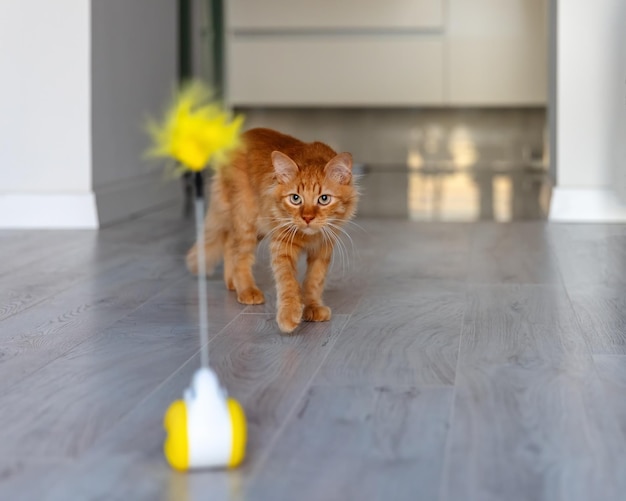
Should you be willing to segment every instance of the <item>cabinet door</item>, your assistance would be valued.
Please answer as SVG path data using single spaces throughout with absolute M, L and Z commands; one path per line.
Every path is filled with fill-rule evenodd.
M 447 97 L 451 105 L 545 105 L 547 101 L 547 58 L 548 54 L 547 31 L 547 0 L 449 0 L 447 40 Z
M 443 104 L 443 42 L 437 37 L 414 35 L 292 36 L 264 36 L 238 36 L 231 39 L 229 50 L 229 101 L 235 105 L 267 105 L 390 106 L 436 104 Z
M 443 28 L 443 0 L 229 0 L 227 4 L 230 29 L 239 30 L 294 30 L 305 29 L 314 30 L 353 29 L 387 29 L 391 30 L 404 29 Z

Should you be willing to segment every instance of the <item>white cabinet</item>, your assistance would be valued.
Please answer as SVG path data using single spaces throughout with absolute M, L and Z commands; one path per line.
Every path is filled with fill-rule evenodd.
M 294 30 L 301 29 L 326 31 L 337 29 L 374 29 L 397 30 L 435 28 L 443 28 L 444 9 L 443 0 L 227 0 L 230 27 L 234 30 Z
M 546 103 L 548 82 L 547 71 L 548 44 L 547 39 L 547 0 L 447 0 L 449 4 L 446 34 L 447 53 L 446 72 L 447 101 L 452 105 L 542 105 Z
M 234 106 L 490 106 L 494 105 L 511 106 L 542 105 L 546 103 L 547 87 L 547 0 L 228 0 L 227 4 L 227 69 L 226 96 Z
M 254 37 L 238 37 L 230 43 L 230 81 L 229 100 L 238 105 L 274 105 L 369 106 L 373 104 L 386 106 L 440 104 L 443 100 L 443 44 L 440 39 L 429 37 L 360 35 L 351 37 L 340 36 L 319 38 L 309 36 L 289 37 L 288 41 L 282 36 Z

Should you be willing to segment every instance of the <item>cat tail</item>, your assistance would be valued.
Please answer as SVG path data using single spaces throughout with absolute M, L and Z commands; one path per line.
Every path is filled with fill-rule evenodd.
M 222 217 L 218 214 L 217 203 L 213 202 L 215 198 L 211 197 L 212 202 L 209 207 L 205 222 L 205 235 L 204 244 L 205 252 L 206 274 L 211 276 L 215 267 L 222 259 L 224 252 L 224 243 L 227 232 L 227 230 Z M 187 269 L 194 275 L 198 275 L 198 246 L 200 242 L 196 242 L 188 252 L 186 258 Z

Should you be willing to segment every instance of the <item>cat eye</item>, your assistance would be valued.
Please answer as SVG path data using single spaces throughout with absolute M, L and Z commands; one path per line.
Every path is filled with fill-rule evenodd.
M 318 203 L 321 205 L 327 205 L 329 204 L 331 200 L 331 196 L 330 195 L 322 194 L 318 199 Z
M 300 205 L 302 202 L 302 198 L 300 195 L 296 194 L 291 194 L 289 197 L 289 201 L 294 205 Z

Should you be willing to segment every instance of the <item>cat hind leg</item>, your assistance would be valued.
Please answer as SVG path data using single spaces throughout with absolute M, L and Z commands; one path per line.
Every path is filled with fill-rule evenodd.
M 235 291 L 234 270 L 234 258 L 236 251 L 234 244 L 234 240 L 230 232 L 226 231 L 223 239 L 224 259 L 224 274 L 223 276 L 225 285 L 228 290 Z
M 248 305 L 257 304 L 263 304 L 265 300 L 263 293 L 256 284 L 252 271 L 255 260 L 257 241 L 257 233 L 254 218 L 240 211 L 233 215 L 233 226 L 228 238 L 225 260 L 225 278 L 227 280 L 232 277 L 232 283 L 237 293 L 237 299 L 239 303 Z M 228 276 L 226 274 L 228 268 Z
M 204 248 L 205 256 L 205 266 L 207 276 L 212 275 L 215 267 L 220 261 L 223 255 L 223 249 L 220 236 L 217 237 L 205 238 Z M 194 275 L 198 275 L 198 248 L 199 242 L 196 242 L 188 252 L 186 256 L 186 261 L 187 269 Z

